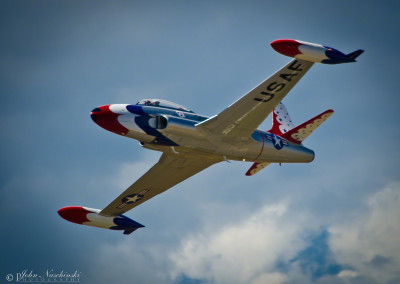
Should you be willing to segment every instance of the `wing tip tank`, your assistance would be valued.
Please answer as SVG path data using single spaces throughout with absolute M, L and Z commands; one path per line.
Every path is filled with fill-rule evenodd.
M 279 39 L 271 42 L 270 44 L 274 50 L 286 56 L 293 57 L 298 59 L 305 60 L 310 62 L 314 62 L 328 64 L 336 64 L 356 62 L 356 58 L 362 54 L 365 51 L 361 49 L 355 51 L 348 54 L 347 55 L 336 49 L 318 44 L 311 43 L 297 40 L 289 39 Z
M 124 231 L 123 234 L 128 235 L 136 230 L 145 226 L 123 215 L 115 216 L 106 216 L 99 214 L 101 210 L 78 206 L 69 206 L 58 209 L 58 214 L 64 219 L 70 222 L 83 225 L 101 228 L 113 230 L 120 230 Z

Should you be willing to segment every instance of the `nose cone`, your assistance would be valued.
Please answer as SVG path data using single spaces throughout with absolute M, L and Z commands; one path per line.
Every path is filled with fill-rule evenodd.
M 96 113 L 101 112 L 100 108 L 96 108 L 92 110 L 90 114 L 91 117 L 94 122 L 96 123 L 97 117 Z
M 287 56 L 292 57 L 296 56 L 297 54 L 301 54 L 301 53 L 298 47 L 302 44 L 294 40 L 288 39 L 279 39 L 270 43 L 273 49 L 279 53 L 280 53 Z
M 74 206 L 68 206 L 70 207 L 65 207 L 58 210 L 58 213 L 62 218 L 66 220 L 74 223 L 81 224 L 85 222 L 89 222 L 89 221 L 86 217 L 86 215 L 91 212 L 86 210 L 82 207 Z
M 96 108 L 91 111 L 90 115 L 92 119 L 96 124 L 105 129 L 111 132 L 124 136 L 128 133 L 128 129 L 121 125 L 118 121 L 118 117 L 120 114 L 115 113 L 110 110 L 110 105 L 105 105 Z

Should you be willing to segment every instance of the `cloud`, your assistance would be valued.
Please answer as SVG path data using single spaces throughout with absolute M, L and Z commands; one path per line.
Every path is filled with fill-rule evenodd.
M 296 237 L 301 229 L 301 224 L 287 220 L 288 204 L 282 203 L 263 207 L 249 216 L 213 232 L 201 232 L 183 239 L 179 249 L 171 253 L 170 257 L 173 263 L 172 277 L 175 278 L 183 274 L 195 279 L 205 279 L 213 283 L 282 283 L 286 277 L 281 273 L 274 270 L 277 260 L 288 261 L 288 257 L 293 257 L 302 245 L 302 241 Z
M 219 227 L 208 224 L 197 232 L 183 237 L 178 247 L 171 249 L 169 254 L 172 279 L 179 283 L 345 283 L 394 283 L 400 276 L 399 271 L 400 255 L 399 246 L 400 226 L 396 219 L 400 212 L 400 183 L 393 183 L 366 197 L 363 206 L 349 210 L 349 218 L 345 220 L 336 218 L 331 224 L 312 218 L 312 212 L 292 208 L 291 203 L 282 202 L 266 205 L 235 220 L 231 220 L 229 224 L 223 224 Z
M 399 277 L 400 253 L 400 244 L 399 240 L 400 232 L 400 224 L 397 217 L 400 216 L 400 182 L 395 182 L 376 192 L 367 199 L 365 208 L 356 210 L 348 219 L 337 223 L 329 228 L 331 236 L 330 245 L 337 259 L 342 263 L 351 264 L 358 273 L 379 282 L 387 283 Z
M 378 268 L 382 268 L 392 263 L 393 262 L 393 258 L 391 257 L 386 257 L 379 255 L 375 255 L 372 260 L 366 263 L 367 264 L 371 265 L 373 267 Z
M 263 284 L 267 283 L 272 284 L 279 284 L 284 283 L 287 277 L 284 275 L 280 273 L 275 272 L 273 273 L 264 273 L 259 276 L 252 281 L 252 284 Z
M 352 278 L 358 276 L 358 273 L 352 270 L 342 270 L 338 275 L 338 277 L 345 278 Z

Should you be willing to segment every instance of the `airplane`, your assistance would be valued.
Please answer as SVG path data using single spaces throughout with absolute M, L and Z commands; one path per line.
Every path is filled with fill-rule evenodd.
M 73 223 L 114 230 L 122 230 L 125 235 L 145 226 L 122 214 L 216 163 L 233 160 L 253 163 L 246 173 L 247 177 L 253 175 L 272 163 L 308 163 L 314 160 L 314 152 L 302 143 L 310 134 L 333 114 L 333 110 L 328 110 L 297 126 L 293 124 L 285 107 L 281 101 L 312 66 L 316 62 L 326 64 L 337 64 L 355 62 L 357 57 L 365 51 L 359 49 L 347 55 L 331 47 L 290 39 L 281 39 L 271 42 L 272 48 L 282 54 L 294 58 L 279 70 L 217 115 L 209 117 L 198 114 L 183 106 L 161 99 L 144 99 L 135 104 L 113 104 L 96 107 L 90 114 L 93 121 L 99 126 L 118 135 L 137 140 L 143 148 L 163 152 L 156 164 L 107 206 L 102 210 L 78 206 L 70 206 L 59 209 L 58 214 L 63 218 Z M 268 131 L 256 129 L 272 112 L 272 128 Z

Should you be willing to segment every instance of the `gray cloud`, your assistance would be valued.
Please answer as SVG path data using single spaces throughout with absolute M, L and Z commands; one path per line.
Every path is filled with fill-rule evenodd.
M 375 255 L 370 261 L 365 264 L 370 265 L 377 268 L 382 268 L 387 265 L 388 265 L 394 261 L 392 257 L 387 257 L 377 254 L 379 255 Z

